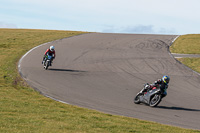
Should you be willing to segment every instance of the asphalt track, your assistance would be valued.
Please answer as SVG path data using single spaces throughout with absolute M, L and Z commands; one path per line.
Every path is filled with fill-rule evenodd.
M 170 54 L 168 49 L 172 42 L 177 37 L 173 35 L 152 35 L 118 34 L 94 33 L 89 33 L 60 40 L 54 41 L 33 49 L 22 58 L 19 63 L 19 71 L 23 78 L 34 88 L 40 91 L 43 95 L 71 104 L 96 110 L 107 113 L 137 118 L 144 120 L 154 121 L 159 123 L 200 130 L 200 75 L 180 63 Z M 138 105 L 134 104 L 133 100 L 135 96 L 142 88 L 144 83 L 148 82 L 151 83 L 164 75 L 169 75 L 171 79 L 168 90 L 168 94 L 159 105 L 156 109 L 145 105 Z M 55 45 L 57 56 L 49 70 L 44 70 L 41 63 L 44 51 L 51 45 Z

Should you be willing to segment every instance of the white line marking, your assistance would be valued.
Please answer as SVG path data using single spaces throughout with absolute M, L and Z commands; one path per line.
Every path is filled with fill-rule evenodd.
M 19 61 L 18 66 L 19 72 L 21 70 L 20 67 L 21 67 L 21 63 L 24 57 L 25 57 L 31 52 L 35 49 L 42 46 L 50 43 L 51 42 L 47 42 L 47 43 L 42 44 L 33 48 L 27 52 L 27 53 L 23 55 Z

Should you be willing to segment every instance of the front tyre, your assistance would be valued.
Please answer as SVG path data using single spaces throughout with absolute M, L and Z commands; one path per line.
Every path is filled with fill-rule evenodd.
M 161 101 L 161 95 L 159 94 L 155 94 L 151 99 L 149 105 L 149 106 L 154 107 L 156 107 Z
M 142 94 L 140 92 L 139 95 L 138 93 L 134 99 L 134 103 L 136 104 L 140 104 L 140 97 Z
M 46 61 L 44 64 L 44 69 L 47 70 L 49 66 L 49 61 Z

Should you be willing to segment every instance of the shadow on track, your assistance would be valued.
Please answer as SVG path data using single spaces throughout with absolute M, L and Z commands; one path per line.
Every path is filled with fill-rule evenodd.
M 47 70 L 56 71 L 61 71 L 74 72 L 87 72 L 85 71 L 78 70 L 66 69 L 58 69 L 54 68 L 50 68 Z
M 192 109 L 188 108 L 176 107 L 170 107 L 162 106 L 158 106 L 155 108 L 166 109 L 173 110 L 177 110 L 190 111 L 200 111 L 199 109 Z

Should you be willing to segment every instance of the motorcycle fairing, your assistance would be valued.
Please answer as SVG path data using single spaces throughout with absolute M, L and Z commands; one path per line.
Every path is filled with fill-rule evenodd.
M 140 101 L 145 102 L 143 103 L 149 104 L 150 102 L 150 100 L 152 96 L 160 91 L 160 89 L 154 89 L 150 90 L 145 94 L 144 95 L 139 97 Z

